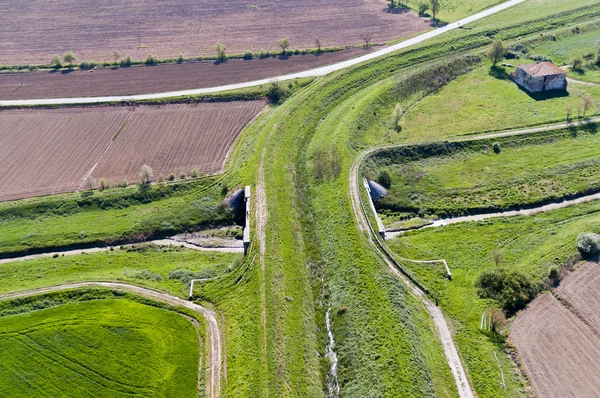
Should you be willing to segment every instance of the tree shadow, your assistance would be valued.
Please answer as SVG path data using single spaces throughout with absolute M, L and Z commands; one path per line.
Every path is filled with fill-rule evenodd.
M 71 73 L 75 71 L 75 69 L 71 67 L 67 68 L 69 69 L 61 70 L 60 73 L 63 74 L 67 74 Z
M 410 8 L 403 5 L 392 5 L 390 4 L 384 11 L 384 12 L 392 14 L 403 14 L 407 13 L 411 11 Z
M 584 131 L 591 134 L 596 134 L 598 131 L 598 123 L 592 122 L 588 122 L 591 120 L 587 115 L 585 119 L 584 117 L 584 123 L 579 122 L 579 128 Z
M 447 23 L 449 22 L 442 21 L 436 18 L 430 21 L 430 26 L 436 28 L 443 27 L 449 24 Z
M 499 80 L 509 80 L 511 79 L 510 75 L 506 70 L 504 67 L 499 66 L 495 65 L 495 66 L 490 67 L 488 74 L 492 77 Z

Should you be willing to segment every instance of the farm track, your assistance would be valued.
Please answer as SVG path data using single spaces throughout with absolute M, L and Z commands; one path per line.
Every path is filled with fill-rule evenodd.
M 475 21 L 497 13 L 528 0 L 510 0 L 445 26 L 419 35 L 399 43 L 365 55 L 338 63 L 305 71 L 246 82 L 206 88 L 173 91 L 161 93 L 134 95 L 116 95 L 96 97 L 62 98 L 53 98 L 26 100 L 0 100 L 0 106 L 56 105 L 67 104 L 87 104 L 113 102 L 149 100 L 185 96 L 207 94 L 252 87 L 270 83 L 274 80 L 283 81 L 306 77 L 318 77 L 356 65 L 363 62 L 381 57 L 391 53 L 423 42 Z
M 128 292 L 154 300 L 166 303 L 171 305 L 184 307 L 198 313 L 206 319 L 209 344 L 206 384 L 206 393 L 207 397 L 216 398 L 220 398 L 221 393 L 220 382 L 221 374 L 222 352 L 220 329 L 214 311 L 185 300 L 178 297 L 133 285 L 129 285 L 124 283 L 102 282 L 82 282 L 48 287 L 31 290 L 0 295 L 0 300 L 12 299 L 32 296 L 54 292 L 67 290 L 80 289 L 90 287 L 100 287 L 118 290 Z
M 350 170 L 350 192 L 353 211 L 360 230 L 369 234 L 371 238 L 370 241 L 376 251 L 381 252 L 383 258 L 392 272 L 411 289 L 414 294 L 423 302 L 435 325 L 439 337 L 443 345 L 447 361 L 456 382 L 460 397 L 473 397 L 474 393 L 470 387 L 461 361 L 455 346 L 449 329 L 441 310 L 428 299 L 424 291 L 398 269 L 396 265 L 389 259 L 395 257 L 384 243 L 377 236 L 375 232 L 371 227 L 363 208 L 360 190 L 360 182 L 359 173 L 361 164 L 369 155 L 382 150 L 401 147 L 407 147 L 424 143 L 409 143 L 405 144 L 374 148 L 361 152 L 357 157 Z M 569 127 L 574 124 L 565 124 L 546 126 L 486 134 L 467 138 L 461 137 L 449 140 L 454 142 L 461 141 L 471 141 L 548 131 Z M 552 204 L 545 211 L 566 206 L 560 204 Z M 469 221 L 469 217 L 455 218 L 460 222 Z M 600 118 L 585 121 L 584 124 L 589 123 L 599 122 Z M 408 261 L 422 262 L 422 260 L 404 259 Z M 579 203 L 571 200 L 567 205 Z M 442 262 L 445 260 L 432 260 Z M 594 196 L 591 200 L 598 199 Z

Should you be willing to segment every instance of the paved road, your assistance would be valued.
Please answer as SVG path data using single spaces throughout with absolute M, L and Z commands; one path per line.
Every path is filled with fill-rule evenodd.
M 186 300 L 173 296 L 137 286 L 122 283 L 102 282 L 82 282 L 42 288 L 26 291 L 0 295 L 0 300 L 32 296 L 51 292 L 83 288 L 88 287 L 102 287 L 129 292 L 149 298 L 158 301 L 177 306 L 185 307 L 201 315 L 206 319 L 208 332 L 209 346 L 206 383 L 206 396 L 213 398 L 220 398 L 220 381 L 222 356 L 221 337 L 218 323 L 216 319 L 215 313 L 211 310 Z
M 121 96 L 43 99 L 25 100 L 6 100 L 0 101 L 0 106 L 20 106 L 43 105 L 74 104 L 87 104 L 109 102 L 132 101 L 159 99 L 174 97 L 214 93 L 257 86 L 269 83 L 275 80 L 280 81 L 291 80 L 297 78 L 323 76 L 388 54 L 423 42 L 434 37 L 438 36 L 467 24 L 499 12 L 528 0 L 510 0 L 503 3 L 442 27 L 417 36 L 402 42 L 356 58 L 330 65 L 296 73 L 242 83 L 233 84 L 209 88 L 184 90 L 161 93 Z

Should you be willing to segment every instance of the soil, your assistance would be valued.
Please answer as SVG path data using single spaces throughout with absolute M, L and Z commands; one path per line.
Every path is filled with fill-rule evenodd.
M 232 2 L 213 0 L 133 0 L 129 1 L 111 0 L 84 0 L 77 2 L 66 0 L 44 1 L 4 1 L 0 6 L 0 36 L 11 40 L 0 40 L 0 64 L 7 65 L 49 63 L 53 55 L 73 51 L 79 60 L 114 61 L 113 52 L 144 60 L 149 53 L 162 58 L 175 58 L 180 52 L 186 57 L 215 54 L 214 46 L 218 41 L 224 45 L 229 53 L 241 53 L 245 51 L 276 50 L 280 39 L 289 38 L 292 48 L 313 48 L 317 38 L 323 47 L 363 43 L 364 37 L 372 37 L 372 43 L 383 42 L 412 35 L 429 28 L 429 22 L 420 18 L 413 12 L 390 12 L 384 0 L 300 0 L 294 1 L 272 0 L 239 0 Z
M 586 263 L 565 278 L 554 293 L 560 300 L 549 294 L 544 294 L 534 300 L 527 308 L 519 314 L 511 327 L 511 336 L 517 348 L 521 359 L 539 397 L 600 397 L 600 335 L 598 330 L 600 305 L 600 265 L 596 263 Z
M 4 100 L 79 97 L 146 94 L 200 88 L 205 88 L 257 80 L 306 70 L 361 56 L 373 50 L 373 46 L 368 49 L 351 49 L 314 55 L 298 55 L 285 58 L 271 58 L 247 60 L 232 59 L 224 63 L 217 63 L 210 61 L 187 62 L 180 64 L 161 64 L 154 66 L 134 66 L 127 68 L 99 68 L 92 71 L 75 69 L 71 70 L 53 71 L 40 70 L 26 73 L 0 73 L 0 99 Z
M 103 177 L 112 183 L 124 181 L 137 182 L 139 170 L 144 163 L 153 167 L 155 179 L 174 173 L 178 177 L 183 172 L 189 177 L 194 167 L 201 173 L 215 173 L 221 170 L 230 147 L 241 130 L 266 105 L 262 100 L 249 102 L 203 103 L 192 105 L 172 105 L 156 107 L 122 107 L 12 110 L 0 112 L 0 168 L 4 171 L 0 176 L 0 200 L 12 200 L 35 196 L 76 191 L 81 188 L 85 178 L 89 173 L 98 180 Z

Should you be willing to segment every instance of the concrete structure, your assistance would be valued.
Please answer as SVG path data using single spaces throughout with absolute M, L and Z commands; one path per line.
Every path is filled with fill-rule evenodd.
M 531 93 L 537 93 L 555 90 L 567 90 L 567 85 L 566 72 L 562 70 L 550 62 L 537 62 L 539 63 L 522 65 L 517 67 L 516 72 L 512 76 L 514 81 L 525 90 Z
M 378 232 L 384 241 L 386 238 L 386 231 L 384 225 L 379 216 L 374 205 L 371 194 L 371 190 L 368 179 L 364 179 L 363 184 L 368 195 L 370 207 L 375 217 L 377 223 L 378 231 Z
M 251 187 L 246 185 L 244 194 L 245 208 L 245 225 L 243 231 L 243 235 L 244 253 L 246 256 L 250 243 L 250 205 Z

